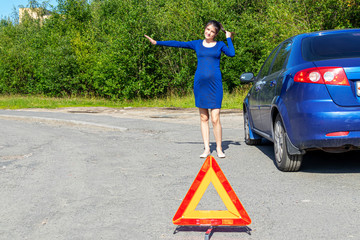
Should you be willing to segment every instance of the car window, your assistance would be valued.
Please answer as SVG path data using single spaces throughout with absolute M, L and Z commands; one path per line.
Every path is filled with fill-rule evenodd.
M 278 46 L 275 50 L 274 49 L 268 58 L 263 65 L 259 75 L 260 78 L 258 79 L 261 79 L 269 74 L 269 71 L 273 60 L 276 55 L 277 52 L 280 46 Z
M 360 32 L 350 32 L 348 33 L 341 33 L 325 35 L 310 37 L 303 39 L 302 44 L 302 52 L 303 56 L 306 61 L 315 61 L 331 59 L 344 58 L 355 58 L 360 57 Z
M 283 69 L 287 60 L 291 49 L 292 43 L 291 41 L 287 41 L 283 43 L 277 54 L 272 66 L 270 74 L 277 72 Z

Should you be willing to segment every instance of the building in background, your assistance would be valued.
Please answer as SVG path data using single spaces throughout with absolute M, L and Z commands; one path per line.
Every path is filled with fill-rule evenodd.
M 51 16 L 51 12 L 43 8 L 19 8 L 19 24 L 21 24 L 24 20 L 26 16 L 28 16 L 33 19 L 40 20 L 40 24 L 42 24 L 43 21 Z

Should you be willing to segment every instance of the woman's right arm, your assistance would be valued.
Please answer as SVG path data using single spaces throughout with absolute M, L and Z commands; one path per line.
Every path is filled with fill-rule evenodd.
M 150 37 L 146 35 L 143 35 L 154 45 L 158 44 L 157 43 L 157 41 L 156 41 Z
M 145 36 L 152 44 L 157 45 L 171 47 L 183 48 L 194 49 L 195 47 L 194 41 L 185 42 L 177 41 L 156 41 L 148 36 L 146 34 Z

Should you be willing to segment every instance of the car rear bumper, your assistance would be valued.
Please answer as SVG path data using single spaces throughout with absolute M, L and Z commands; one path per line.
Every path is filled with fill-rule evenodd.
M 360 148 L 360 132 L 359 131 L 355 132 L 351 132 L 345 137 L 324 137 L 320 136 L 319 138 L 315 139 L 309 139 L 299 142 L 298 148 L 301 150 L 316 149 L 330 149 L 328 150 L 333 149 L 332 151 L 336 151 L 336 149 L 343 150 L 341 149 L 348 150 L 358 148 Z
M 314 148 L 348 148 L 352 146 L 360 147 L 360 108 L 356 107 L 346 108 L 337 106 L 330 100 L 314 100 L 312 101 L 304 101 L 296 104 L 296 107 L 293 107 L 289 115 L 293 117 L 289 120 L 291 128 L 287 130 L 289 138 L 293 145 L 301 150 L 304 150 Z M 345 136 L 326 136 L 327 134 L 337 132 L 350 132 Z

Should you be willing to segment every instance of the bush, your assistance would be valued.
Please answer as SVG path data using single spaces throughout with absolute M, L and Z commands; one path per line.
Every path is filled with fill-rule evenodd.
M 58 0 L 58 6 L 54 10 L 51 18 L 42 22 L 28 17 L 20 24 L 16 23 L 16 19 L 1 19 L 0 27 L 0 93 L 39 94 L 50 96 L 98 96 L 113 99 L 151 98 L 158 97 L 171 93 L 183 94 L 192 91 L 194 74 L 196 69 L 196 55 L 192 50 L 168 48 L 153 46 L 144 37 L 145 33 L 157 40 L 174 40 L 187 41 L 203 38 L 203 28 L 205 23 L 212 19 L 222 22 L 226 29 L 236 32 L 234 39 L 236 55 L 233 59 L 223 56 L 221 65 L 225 90 L 232 91 L 240 85 L 239 77 L 242 72 L 249 71 L 257 73 L 268 54 L 279 43 L 289 37 L 300 33 L 325 29 L 355 27 L 360 25 L 360 8 L 355 0 L 340 1 L 336 0 L 260 0 L 256 1 L 220 0 L 212 0 L 206 1 L 192 0 Z M 28 7 L 48 7 L 46 1 L 42 3 L 32 0 Z M 225 35 L 221 33 L 217 40 L 225 41 Z

